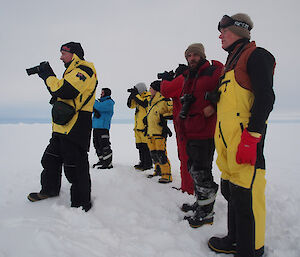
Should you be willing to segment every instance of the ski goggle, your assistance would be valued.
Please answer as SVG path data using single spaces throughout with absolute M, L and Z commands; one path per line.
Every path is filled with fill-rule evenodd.
M 235 20 L 229 16 L 228 15 L 224 15 L 221 20 L 218 24 L 218 28 L 219 32 L 220 30 L 228 27 L 233 25 L 234 26 L 240 27 L 246 29 L 250 31 L 253 28 L 250 25 L 245 22 L 241 21 Z

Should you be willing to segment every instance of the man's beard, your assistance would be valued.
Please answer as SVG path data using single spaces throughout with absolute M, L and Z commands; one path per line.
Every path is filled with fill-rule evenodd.
M 194 71 L 198 70 L 198 68 L 202 65 L 203 61 L 203 59 L 198 60 L 200 61 L 193 61 L 192 59 L 191 63 L 188 64 L 189 69 L 190 71 Z
M 190 73 L 191 78 L 192 77 L 195 76 L 199 69 L 205 62 L 206 60 L 201 58 L 198 62 L 194 61 L 193 61 L 190 63 L 188 65 Z M 192 64 L 193 66 L 190 65 Z

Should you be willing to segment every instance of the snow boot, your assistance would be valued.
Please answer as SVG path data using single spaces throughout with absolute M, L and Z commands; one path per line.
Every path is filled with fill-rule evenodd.
M 198 228 L 206 224 L 208 224 L 212 225 L 214 217 L 213 218 L 214 212 L 208 213 L 205 212 L 201 210 L 199 212 L 199 206 L 196 211 L 196 214 L 192 217 L 187 217 L 187 216 L 184 218 L 188 220 L 189 224 L 192 228 Z
M 211 237 L 208 242 L 208 247 L 213 251 L 217 253 L 232 254 L 237 254 L 236 245 L 235 240 L 231 239 L 228 235 L 222 238 L 218 237 Z M 259 249 L 256 249 L 255 252 L 255 257 L 259 257 L 263 256 L 264 252 L 264 246 Z M 236 257 L 239 255 L 235 255 Z
M 226 236 L 222 238 L 218 237 L 211 237 L 208 242 L 208 247 L 213 251 L 217 253 L 234 254 L 236 253 L 236 243 L 228 236 Z
M 98 159 L 100 160 L 96 163 L 92 165 L 94 166 L 91 167 L 95 168 L 103 165 L 103 160 L 101 159 L 102 160 Z
M 30 193 L 27 197 L 29 201 L 34 202 L 46 199 L 50 197 L 54 197 L 58 195 L 51 196 L 43 194 L 36 192 L 32 192 L 34 193 Z
M 156 167 L 153 174 L 148 175 L 147 177 L 150 178 L 157 176 L 161 176 L 161 170 L 159 165 L 155 165 Z
M 134 166 L 137 171 L 143 171 L 148 170 L 153 168 L 152 163 L 151 165 L 147 165 L 141 164 L 143 165 L 136 165 Z
M 109 169 L 113 168 L 113 166 L 111 162 L 110 164 L 106 165 L 103 165 L 96 168 L 98 169 Z
M 158 181 L 160 183 L 164 184 L 171 183 L 172 181 L 172 177 L 171 173 L 163 173 L 162 172 L 161 177 Z
M 139 164 L 134 165 L 134 168 L 140 170 L 141 170 L 143 166 L 141 162 L 137 163 Z
M 91 209 L 93 205 L 92 206 L 92 202 L 88 202 L 90 203 L 83 205 L 75 204 L 71 204 L 71 207 L 76 208 L 82 207 L 82 211 L 83 209 L 86 213 L 87 212 Z
M 196 202 L 192 204 L 184 203 L 181 208 L 181 209 L 183 212 L 194 211 L 192 212 L 196 211 L 196 210 L 198 206 L 197 201 Z

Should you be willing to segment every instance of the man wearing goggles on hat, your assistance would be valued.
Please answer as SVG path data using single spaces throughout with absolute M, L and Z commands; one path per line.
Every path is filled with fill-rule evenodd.
M 215 134 L 215 142 L 218 155 L 217 164 L 221 172 L 221 193 L 228 202 L 228 235 L 222 238 L 218 237 L 211 237 L 208 244 L 211 250 L 221 253 L 233 253 L 237 257 L 247 257 L 262 256 L 264 252 L 265 224 L 265 162 L 263 151 L 268 117 L 273 108 L 275 97 L 273 89 L 273 77 L 275 65 L 275 58 L 266 50 L 256 46 L 254 41 L 250 42 L 250 32 L 253 27 L 253 23 L 248 15 L 239 13 L 230 17 L 225 14 L 219 23 L 218 28 L 223 49 L 229 53 L 226 63 L 224 74 L 221 78 L 219 89 L 220 96 L 217 106 L 217 122 Z

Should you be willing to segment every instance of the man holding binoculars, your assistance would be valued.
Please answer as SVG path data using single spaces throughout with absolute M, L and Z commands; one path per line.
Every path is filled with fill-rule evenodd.
M 88 153 L 91 135 L 93 106 L 95 101 L 95 92 L 97 84 L 97 77 L 95 68 L 93 64 L 84 60 L 84 52 L 80 43 L 70 42 L 61 46 L 61 58 L 66 68 L 62 79 L 57 78 L 48 62 L 43 62 L 38 66 L 27 70 L 28 75 L 37 73 L 44 81 L 52 97 L 50 103 L 53 105 L 52 110 L 52 136 L 42 158 L 41 188 L 40 192 L 33 192 L 28 195 L 28 199 L 33 202 L 46 199 L 52 197 L 58 196 L 60 192 L 61 182 L 62 166 L 66 177 L 71 184 L 71 207 L 80 207 L 87 212 L 92 207 L 91 198 L 91 183 L 89 171 Z
M 176 132 L 179 137 L 183 137 L 186 141 L 186 150 L 188 157 L 188 169 L 194 183 L 194 189 L 196 197 L 196 201 L 193 205 L 183 204 L 182 211 L 186 212 L 190 211 L 194 211 L 194 215 L 185 217 L 188 221 L 191 227 L 196 228 L 206 224 L 212 224 L 214 212 L 213 209 L 218 186 L 213 180 L 212 171 L 212 164 L 215 147 L 214 146 L 214 134 L 216 122 L 216 112 L 213 103 L 204 98 L 206 93 L 212 91 L 217 87 L 219 78 L 224 65 L 217 61 L 212 61 L 212 65 L 207 61 L 203 45 L 199 43 L 189 45 L 185 52 L 185 57 L 188 63 L 188 67 L 184 69 L 183 64 L 177 68 L 175 78 L 169 73 L 160 74 L 162 80 L 160 90 L 161 94 L 166 97 L 170 97 L 173 99 L 174 107 L 177 111 L 173 113 L 177 126 Z

